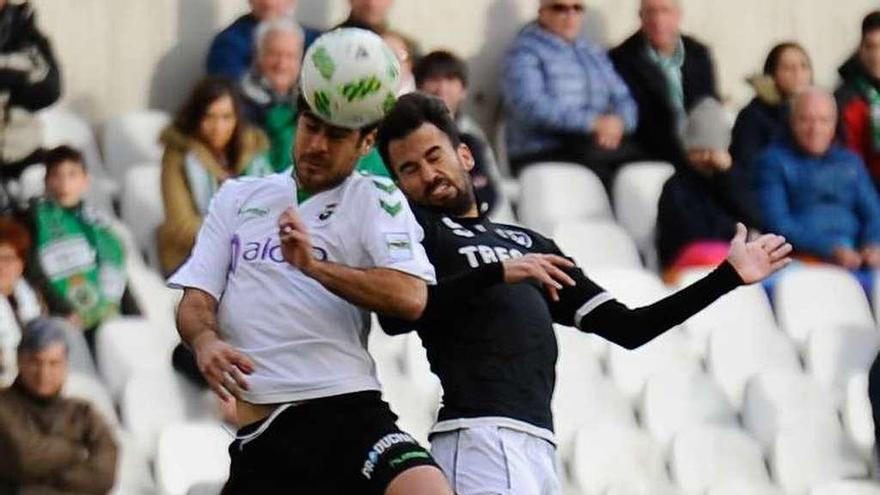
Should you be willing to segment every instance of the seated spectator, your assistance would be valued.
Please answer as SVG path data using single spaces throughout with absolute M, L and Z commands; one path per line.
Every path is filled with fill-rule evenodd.
M 125 290 L 127 280 L 123 246 L 112 230 L 110 217 L 84 204 L 83 199 L 89 187 L 89 177 L 84 159 L 80 152 L 67 146 L 61 146 L 47 152 L 45 157 L 46 175 L 46 197 L 34 203 L 29 212 L 31 234 L 34 242 L 31 269 L 51 314 L 68 318 L 76 327 L 84 330 L 92 350 L 95 331 L 102 322 L 118 314 Z
M 635 137 L 643 152 L 653 159 L 665 161 L 682 167 L 687 166 L 687 154 L 680 136 L 686 122 L 686 115 L 697 103 L 706 98 L 720 100 L 716 88 L 713 62 L 708 49 L 693 38 L 679 33 L 682 14 L 680 0 L 641 0 L 640 13 L 641 26 L 638 31 L 609 53 L 619 74 L 625 81 L 638 106 L 638 127 L 635 132 Z
M 793 42 L 786 42 L 777 45 L 770 51 L 764 64 L 762 75 L 750 78 L 749 82 L 755 89 L 756 95 L 748 105 L 741 110 L 737 117 L 733 130 L 730 152 L 736 165 L 736 171 L 743 175 L 748 184 L 754 184 L 754 163 L 771 142 L 783 137 L 788 133 L 789 115 L 789 102 L 792 97 L 812 85 L 812 68 L 810 59 L 803 47 Z
M 30 235 L 25 227 L 9 218 L 0 218 L 0 296 L 0 332 L 0 383 L 4 382 L 3 377 L 8 376 L 14 368 L 14 356 L 24 325 L 44 314 L 43 304 L 37 293 L 24 278 L 25 266 L 31 244 Z
M 817 89 L 809 89 L 794 99 L 792 105 L 791 136 L 770 146 L 758 162 L 759 192 L 766 229 L 784 235 L 798 252 L 851 269 L 866 268 L 880 268 L 880 198 L 870 181 L 862 160 L 853 152 L 834 142 L 837 113 L 835 102 L 831 95 Z
M 63 330 L 50 319 L 37 319 L 27 327 L 18 348 L 19 373 L 12 386 L 0 391 L 0 493 L 43 494 L 106 494 L 113 488 L 117 461 L 117 445 L 110 427 L 91 404 L 81 400 L 62 397 L 61 392 L 68 375 L 68 347 Z
M 207 70 L 209 74 L 229 77 L 236 80 L 243 76 L 253 65 L 255 42 L 255 31 L 259 22 L 281 18 L 287 18 L 293 21 L 297 0 L 248 0 L 252 11 L 240 17 L 216 36 L 210 46 L 207 58 Z M 303 26 L 302 30 L 306 48 L 322 33 L 317 30 Z
M 32 113 L 57 101 L 61 93 L 61 79 L 57 63 L 48 40 L 38 29 L 33 8 L 30 3 L 0 0 L 0 101 L 4 102 L 0 108 L 0 177 L 17 177 L 26 166 L 41 161 L 42 129 Z
M 388 15 L 393 5 L 393 0 L 349 0 L 350 10 L 349 17 L 337 27 L 358 27 L 368 29 L 381 34 L 389 28 Z
M 639 154 L 626 136 L 637 127 L 637 109 L 627 87 L 615 71 L 604 50 L 581 35 L 585 8 L 582 0 L 541 0 L 537 21 L 525 26 L 506 55 L 501 82 L 502 96 L 508 119 L 507 142 L 512 170 L 517 173 L 529 163 L 544 161 L 568 161 L 588 165 L 607 185 L 617 165 L 639 158 Z
M 470 173 L 481 212 L 488 215 L 494 212 L 500 198 L 500 176 L 497 167 L 494 153 L 483 131 L 474 119 L 463 111 L 461 107 L 467 95 L 468 83 L 468 72 L 466 63 L 448 51 L 436 51 L 428 54 L 418 61 L 414 69 L 414 77 L 418 90 L 441 98 L 449 109 L 458 127 L 462 141 L 470 148 L 476 162 Z
M 274 171 L 279 172 L 291 166 L 291 152 L 297 113 L 296 102 L 303 50 L 303 40 L 300 28 L 293 21 L 286 19 L 277 19 L 261 23 L 256 32 L 257 56 L 254 67 L 240 80 L 243 115 L 245 119 L 255 126 L 261 127 L 268 137 L 270 142 L 269 161 Z
M 161 267 L 165 274 L 170 274 L 180 266 L 189 255 L 211 198 L 225 179 L 242 175 L 263 175 L 271 173 L 271 167 L 265 156 L 269 142 L 260 130 L 244 122 L 241 116 L 240 102 L 234 84 L 222 78 L 208 77 L 198 83 L 170 126 L 162 132 L 160 141 L 166 146 L 162 161 L 161 183 L 165 218 L 158 231 L 158 244 Z
M 748 226 L 755 226 L 754 213 L 744 206 L 743 198 L 729 174 L 733 161 L 727 150 L 730 142 L 730 133 L 721 104 L 713 99 L 706 99 L 695 106 L 689 115 L 683 139 L 687 151 L 688 167 L 680 168 L 665 184 L 659 202 L 657 222 L 657 240 L 658 254 L 667 282 L 674 282 L 681 270 L 692 267 L 715 267 L 727 256 L 729 239 L 735 234 L 737 222 L 741 222 Z
M 880 10 L 868 14 L 862 21 L 861 40 L 858 51 L 838 70 L 843 82 L 836 94 L 841 116 L 841 136 L 847 147 L 860 156 L 866 164 L 876 187 L 880 188 Z

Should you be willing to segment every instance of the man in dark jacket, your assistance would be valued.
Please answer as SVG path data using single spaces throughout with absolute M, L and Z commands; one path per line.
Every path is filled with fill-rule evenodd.
M 670 162 L 677 166 L 686 166 L 687 158 L 680 137 L 685 121 L 685 117 L 695 104 L 707 97 L 718 99 L 712 59 L 708 49 L 693 38 L 681 34 L 679 30 L 682 13 L 679 0 L 642 0 L 640 11 L 641 29 L 609 53 L 617 71 L 627 84 L 639 108 L 638 125 L 635 134 L 636 141 L 649 157 Z
M 42 131 L 32 112 L 49 106 L 59 98 L 61 93 L 61 82 L 59 70 L 48 39 L 37 29 L 34 11 L 29 3 L 0 1 L 0 177 L 16 177 L 26 166 L 41 161 Z

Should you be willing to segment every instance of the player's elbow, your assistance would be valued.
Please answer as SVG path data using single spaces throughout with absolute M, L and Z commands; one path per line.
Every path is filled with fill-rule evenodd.
M 422 281 L 419 281 L 406 289 L 400 296 L 394 316 L 400 319 L 411 322 L 419 320 L 422 316 L 427 305 L 428 293 L 426 284 Z

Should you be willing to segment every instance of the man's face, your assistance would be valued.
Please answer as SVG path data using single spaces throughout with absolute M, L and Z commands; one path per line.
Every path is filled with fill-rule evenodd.
M 350 0 L 351 16 L 354 20 L 362 22 L 370 26 L 379 26 L 385 24 L 387 20 L 388 14 L 393 4 L 393 0 Z
M 302 52 L 301 38 L 294 33 L 279 31 L 270 34 L 265 38 L 257 63 L 260 74 L 267 79 L 275 92 L 284 94 L 289 93 L 295 85 L 300 75 Z
M 373 144 L 375 132 L 363 137 L 360 131 L 329 125 L 309 111 L 304 111 L 299 116 L 294 148 L 297 183 L 305 190 L 311 193 L 315 193 L 333 188 L 344 181 L 353 171 L 359 159 L 368 153 Z
M 467 146 L 462 144 L 457 149 L 453 147 L 448 137 L 439 128 L 429 123 L 426 123 L 405 137 L 390 142 L 388 150 L 390 166 L 397 178 L 400 187 L 409 199 L 419 205 L 453 215 L 462 215 L 476 209 L 476 203 L 469 172 L 474 166 L 474 160 Z
M 804 152 L 810 155 L 817 156 L 824 155 L 830 148 L 835 135 L 837 114 L 834 103 L 830 96 L 813 93 L 809 93 L 799 97 L 792 119 L 792 128 L 795 140 Z
M 651 45 L 657 49 L 673 47 L 679 35 L 682 14 L 681 9 L 676 0 L 642 0 L 640 12 L 641 29 Z
M 457 115 L 460 107 L 467 95 L 467 91 L 462 81 L 455 77 L 434 77 L 423 80 L 420 89 L 423 92 L 441 98 L 444 102 L 452 115 Z
M 582 1 L 578 0 L 553 0 L 549 2 L 542 2 L 542 5 L 539 9 L 538 22 L 544 28 L 568 41 L 574 41 L 579 35 L 583 26 L 585 7 Z
M 24 271 L 24 260 L 21 259 L 12 245 L 7 243 L 0 243 L 0 295 L 7 296 L 11 295 L 17 282 L 22 278 Z
M 279 17 L 289 12 L 295 8 L 296 0 L 249 0 L 253 15 L 262 21 Z
M 865 34 L 860 45 L 859 54 L 859 58 L 862 64 L 869 76 L 875 79 L 880 79 L 880 30 L 875 30 Z
M 19 378 L 27 391 L 35 396 L 48 399 L 57 396 L 60 392 L 67 378 L 67 352 L 64 343 L 56 342 L 37 352 L 18 352 Z
M 46 176 L 45 181 L 46 189 L 49 197 L 60 204 L 63 208 L 71 208 L 79 204 L 87 191 L 89 186 L 89 178 L 82 165 L 72 161 L 64 161 L 54 166 Z

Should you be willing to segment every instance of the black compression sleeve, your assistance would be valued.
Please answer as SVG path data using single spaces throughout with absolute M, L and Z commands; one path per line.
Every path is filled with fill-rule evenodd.
M 725 261 L 710 274 L 691 285 L 663 299 L 647 306 L 631 309 L 615 300 L 602 304 L 584 316 L 578 324 L 581 330 L 591 332 L 628 349 L 634 349 L 648 342 L 673 327 L 680 324 L 709 305 L 720 297 L 744 283 L 732 265 Z

